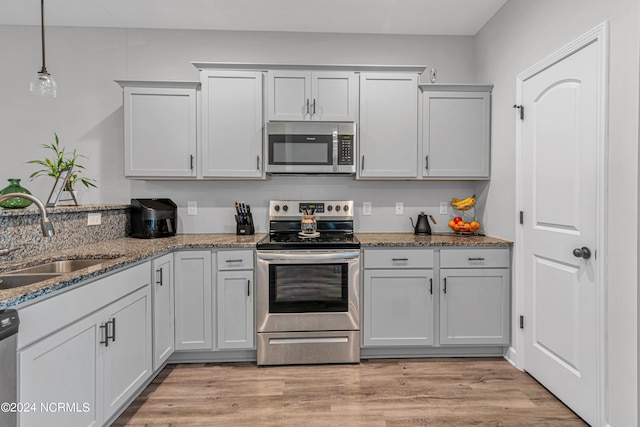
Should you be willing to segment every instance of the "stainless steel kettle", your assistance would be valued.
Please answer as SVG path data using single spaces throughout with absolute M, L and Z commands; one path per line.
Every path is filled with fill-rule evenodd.
M 429 217 L 434 224 L 436 224 L 436 222 L 432 215 L 427 216 L 423 211 L 418 216 L 415 226 L 411 217 L 410 219 L 411 223 L 414 228 L 414 234 L 425 234 L 429 235 L 432 234 L 431 228 L 429 222 Z

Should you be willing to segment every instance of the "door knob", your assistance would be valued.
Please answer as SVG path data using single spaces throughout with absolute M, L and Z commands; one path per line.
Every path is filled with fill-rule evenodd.
M 574 256 L 579 258 L 583 258 L 586 260 L 590 258 L 591 257 L 591 253 L 590 249 L 586 247 L 581 247 L 583 248 L 576 248 L 572 251 Z

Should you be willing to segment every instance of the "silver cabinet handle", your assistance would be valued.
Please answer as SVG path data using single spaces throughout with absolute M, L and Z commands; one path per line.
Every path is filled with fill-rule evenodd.
M 468 257 L 468 261 L 483 261 L 486 259 L 483 257 Z

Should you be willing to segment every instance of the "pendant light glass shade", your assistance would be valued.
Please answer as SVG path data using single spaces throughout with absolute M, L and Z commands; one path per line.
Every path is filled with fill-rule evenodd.
M 30 91 L 36 95 L 56 97 L 57 93 L 57 85 L 54 78 L 44 69 L 33 76 L 30 81 Z
M 47 72 L 45 64 L 45 37 L 44 14 L 44 0 L 41 0 L 41 29 L 42 51 L 42 69 L 31 78 L 30 85 L 30 91 L 36 95 L 56 97 L 57 93 L 57 85 L 53 77 Z

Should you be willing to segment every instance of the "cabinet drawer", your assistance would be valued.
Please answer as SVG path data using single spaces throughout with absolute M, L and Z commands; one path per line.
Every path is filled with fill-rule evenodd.
M 254 259 L 253 251 L 220 251 L 217 256 L 218 262 L 218 271 L 231 270 L 236 270 L 253 269 L 253 257 Z
M 510 268 L 510 249 L 442 249 L 440 255 L 440 268 L 458 268 L 499 267 Z
M 364 268 L 433 268 L 434 262 L 434 251 L 430 249 L 386 249 L 382 250 L 364 250 Z

